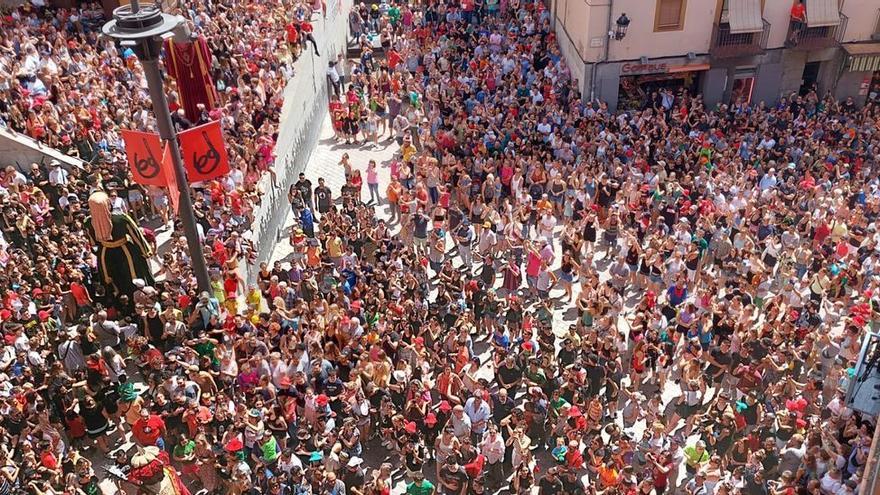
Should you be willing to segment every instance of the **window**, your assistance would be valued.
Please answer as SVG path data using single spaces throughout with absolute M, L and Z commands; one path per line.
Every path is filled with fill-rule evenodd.
M 731 8 L 731 3 L 737 3 L 730 0 L 719 0 L 718 4 L 719 6 L 719 22 L 722 24 L 729 23 L 730 12 Z M 760 6 L 761 14 L 763 14 L 764 5 L 766 0 L 760 0 Z
M 655 31 L 671 31 L 683 29 L 686 3 L 686 0 L 657 0 L 657 4 L 655 18 Z

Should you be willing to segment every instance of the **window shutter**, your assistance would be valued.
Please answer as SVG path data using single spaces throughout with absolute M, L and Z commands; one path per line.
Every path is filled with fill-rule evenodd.
M 658 7 L 659 11 L 658 18 L 658 27 L 663 28 L 677 27 L 681 24 L 680 16 L 682 8 L 682 0 L 658 0 Z

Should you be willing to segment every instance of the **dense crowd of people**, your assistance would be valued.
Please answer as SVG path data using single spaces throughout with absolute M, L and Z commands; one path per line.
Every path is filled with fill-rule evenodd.
M 0 124 L 85 162 L 84 168 L 55 167 L 51 164 L 35 164 L 32 171 L 25 163 L 6 171 L 8 182 L 37 186 L 37 194 L 27 194 L 9 207 L 33 219 L 38 228 L 63 218 L 70 229 L 76 212 L 69 203 L 83 201 L 93 187 L 101 187 L 113 193 L 118 206 L 137 220 L 161 220 L 160 231 L 170 227 L 169 199 L 164 188 L 140 185 L 131 179 L 120 131 L 127 129 L 157 132 L 143 71 L 133 51 L 99 34 L 105 20 L 100 3 L 85 3 L 78 9 L 48 9 L 33 2 L 3 13 L 0 37 Z M 201 106 L 198 119 L 187 118 L 175 78 L 166 76 L 170 108 L 178 131 L 219 119 L 229 142 L 228 151 L 233 171 L 222 181 L 198 188 L 197 206 L 204 235 L 220 249 L 238 250 L 231 259 L 253 249 L 234 237 L 233 231 L 246 232 L 261 194 L 258 185 L 262 177 L 269 174 L 275 186 L 274 150 L 286 81 L 293 75 L 293 64 L 312 29 L 313 5 L 298 2 L 290 6 L 272 2 L 196 2 L 174 11 L 184 15 L 194 36 L 208 40 L 211 76 L 219 100 L 213 109 Z M 173 249 L 163 266 L 172 270 L 186 254 Z M 31 177 L 32 172 L 42 176 L 23 184 L 16 176 Z
M 195 206 L 212 266 L 212 291 L 199 292 L 189 270 L 185 240 L 175 237 L 153 283 L 137 279 L 132 296 L 113 294 L 98 280 L 90 238 L 82 232 L 86 198 L 96 189 L 108 191 L 114 209 L 142 219 L 165 203 L 161 191 L 141 191 L 127 179 L 117 130 L 151 126 L 137 62 L 95 34 L 99 14 L 25 7 L 5 17 L 0 67 L 14 69 L 0 92 L 0 116 L 8 126 L 91 161 L 85 169 L 7 167 L 2 180 L 2 306 L 0 493 L 97 493 L 108 461 L 121 489 L 151 493 L 125 479 L 158 449 L 183 482 L 176 489 L 228 494 L 391 494 L 403 480 L 408 494 L 641 494 L 848 495 L 859 491 L 875 425 L 874 419 L 848 408 L 843 399 L 865 334 L 880 325 L 877 218 L 880 209 L 876 105 L 858 106 L 810 91 L 755 105 L 741 100 L 707 109 L 699 95 L 666 90 L 647 95 L 640 108 L 617 112 L 581 98 L 556 44 L 544 3 L 526 0 L 357 4 L 349 18 L 361 59 L 332 66 L 330 115 L 338 141 L 374 144 L 395 139 L 389 185 L 380 189 L 378 165 L 340 156 L 341 191 L 303 173 L 287 194 L 294 217 L 289 260 L 259 267 L 257 285 L 244 284 L 237 269 L 254 251 L 247 232 L 248 212 L 259 198 L 254 179 L 271 170 L 271 153 L 289 55 L 314 42 L 307 21 L 322 4 L 301 6 L 297 23 L 272 2 L 196 2 L 188 15 L 211 44 L 224 103 L 217 113 L 228 133 L 237 169 L 222 181 L 200 187 Z

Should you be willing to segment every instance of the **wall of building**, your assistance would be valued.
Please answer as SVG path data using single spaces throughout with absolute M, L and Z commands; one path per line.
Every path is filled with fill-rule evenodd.
M 55 158 L 67 167 L 80 167 L 84 163 L 80 160 L 66 155 L 53 148 L 45 146 L 27 136 L 3 129 L 0 132 L 0 166 L 5 167 L 11 165 L 27 171 L 32 163 L 48 163 Z
M 784 70 L 783 55 L 783 50 L 768 50 L 765 54 L 754 58 L 751 65 L 755 65 L 755 82 L 752 93 L 751 101 L 755 104 L 762 102 L 769 104 L 775 102 L 779 95 L 779 90 L 780 84 Z
M 862 89 L 862 84 L 870 84 L 873 74 L 872 72 L 843 72 L 837 82 L 835 89 L 835 96 L 840 99 L 844 99 L 848 97 L 852 97 L 856 103 L 860 105 L 864 103 L 867 98 L 867 94 L 859 94 Z
M 843 42 L 863 41 L 871 39 L 871 35 L 875 34 L 880 14 L 880 4 L 875 0 L 844 0 L 842 8 L 842 13 L 848 17 L 847 28 L 844 34 Z
M 727 67 L 714 67 L 709 70 L 705 71 L 703 75 L 700 90 L 703 96 L 703 101 L 707 108 L 712 108 L 723 101 L 724 92 L 727 85 L 728 71 Z
M 582 58 L 572 34 L 568 33 L 563 25 L 560 21 L 556 27 L 557 38 L 560 51 L 570 70 L 573 77 L 578 80 L 580 89 L 583 94 L 589 94 L 589 80 L 585 73 L 588 71 L 587 65 Z M 566 0 L 557 0 L 563 2 Z
M 771 27 L 768 39 L 767 48 L 769 50 L 783 48 L 788 34 L 790 19 L 791 1 L 783 1 L 765 0 L 762 13 L 763 19 L 770 23 Z
M 623 40 L 611 42 L 609 60 L 633 60 L 645 56 L 652 58 L 683 54 L 691 51 L 699 54 L 708 52 L 717 5 L 712 0 L 691 0 L 687 2 L 683 30 L 654 32 L 654 26 L 657 2 L 650 0 L 614 0 L 612 20 L 616 20 L 622 13 L 626 13 L 631 20 L 626 36 Z
M 601 0 L 597 2 L 591 2 L 587 0 L 556 0 L 552 7 L 558 20 L 557 27 L 562 33 L 562 37 L 566 38 L 573 52 L 566 54 L 567 60 L 569 56 L 574 61 L 582 61 L 586 59 L 590 42 L 589 37 L 594 34 L 590 28 L 584 29 L 595 16 L 597 12 L 591 4 L 596 3 L 608 3 L 608 0 Z
M 785 50 L 782 60 L 782 77 L 779 89 L 779 93 L 786 94 L 797 91 L 801 87 L 803 71 L 807 60 L 807 51 L 802 51 Z
M 276 160 L 275 165 L 278 187 L 273 188 L 269 177 L 263 177 L 260 188 L 265 192 L 255 213 L 255 220 L 252 227 L 253 237 L 258 246 L 257 265 L 247 268 L 243 275 L 248 282 L 255 281 L 259 262 L 268 260 L 281 234 L 281 229 L 290 210 L 287 195 L 288 187 L 297 180 L 299 172 L 304 169 L 317 143 L 323 121 L 328 111 L 328 86 L 326 75 L 329 60 L 335 60 L 336 56 L 346 51 L 348 31 L 348 14 L 353 0 L 327 0 L 327 19 L 314 21 L 316 39 L 322 56 L 318 58 L 310 46 L 296 63 L 294 77 L 289 81 L 285 90 L 285 100 L 276 148 Z

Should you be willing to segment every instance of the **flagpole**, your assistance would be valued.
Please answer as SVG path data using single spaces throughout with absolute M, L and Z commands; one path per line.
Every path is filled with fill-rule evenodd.
M 164 90 L 163 82 L 158 63 L 163 39 L 172 38 L 174 33 L 184 27 L 185 21 L 181 16 L 175 16 L 163 13 L 157 5 L 153 4 L 142 6 L 135 0 L 131 4 L 116 8 L 113 13 L 114 19 L 105 24 L 103 28 L 104 34 L 120 41 L 123 47 L 132 49 L 142 64 L 154 113 L 156 117 L 160 137 L 169 144 L 174 171 L 180 196 L 178 213 L 186 237 L 194 274 L 200 291 L 211 291 L 210 279 L 204 254 L 199 236 L 187 179 L 170 112 Z

